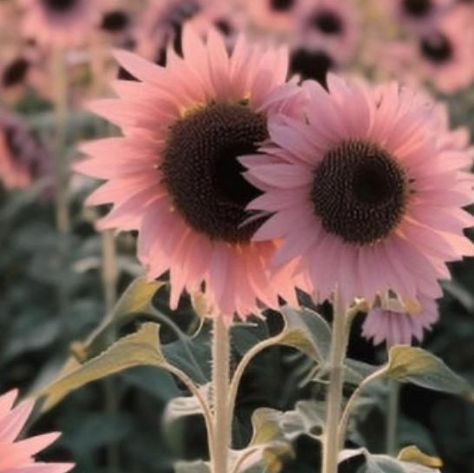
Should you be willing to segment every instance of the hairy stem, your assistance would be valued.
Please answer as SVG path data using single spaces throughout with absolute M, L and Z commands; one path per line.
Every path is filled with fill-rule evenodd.
M 338 443 L 342 446 L 344 442 L 346 434 L 350 416 L 362 391 L 370 384 L 383 377 L 386 373 L 386 369 L 382 369 L 377 371 L 373 373 L 365 379 L 362 382 L 356 389 L 351 396 L 346 405 L 342 414 L 339 424 L 339 433 L 338 435 L 339 439 Z
M 229 329 L 221 316 L 214 317 L 214 327 L 212 339 L 212 357 L 213 361 L 212 372 L 213 418 L 214 433 L 211 462 L 212 464 L 212 473 L 227 473 L 228 465 L 228 457 L 231 441 L 231 424 L 232 418 L 228 411 L 228 394 L 230 374 L 230 338 Z
M 340 420 L 343 397 L 344 371 L 344 363 L 348 340 L 348 327 L 345 308 L 337 290 L 334 295 L 332 335 L 329 365 L 329 382 L 326 403 L 327 410 L 325 432 L 323 438 L 323 450 L 322 473 L 337 473 L 338 456 L 341 445 L 339 444 L 338 429 Z
M 391 380 L 389 383 L 388 408 L 386 426 L 386 450 L 388 454 L 395 456 L 398 452 L 398 424 L 399 406 L 400 384 L 396 381 Z

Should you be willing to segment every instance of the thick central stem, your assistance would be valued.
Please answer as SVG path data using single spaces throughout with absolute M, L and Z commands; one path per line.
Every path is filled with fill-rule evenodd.
M 330 376 L 326 404 L 327 409 L 325 433 L 323 439 L 323 454 L 322 473 L 337 473 L 338 457 L 340 448 L 338 436 L 338 427 L 341 415 L 343 395 L 344 373 L 344 363 L 348 340 L 346 313 L 345 307 L 337 291 L 334 296 L 332 337 L 330 357 Z
M 212 355 L 213 360 L 212 379 L 212 385 L 214 416 L 214 444 L 211 450 L 212 454 L 212 473 L 227 473 L 228 463 L 228 456 L 231 440 L 231 418 L 229 418 L 228 401 L 228 395 L 230 375 L 230 338 L 229 329 L 221 316 L 215 316 L 214 321 Z

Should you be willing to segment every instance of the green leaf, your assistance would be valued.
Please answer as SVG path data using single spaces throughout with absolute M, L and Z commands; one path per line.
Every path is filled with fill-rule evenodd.
M 293 456 L 293 450 L 291 445 L 285 438 L 280 426 L 283 414 L 282 412 L 268 408 L 260 408 L 253 413 L 252 418 L 253 435 L 249 445 L 243 450 L 230 452 L 233 460 L 232 472 L 238 463 L 239 467 L 238 472 L 255 473 L 260 472 L 277 473 L 281 470 L 284 459 Z
M 202 414 L 202 407 L 196 396 L 188 396 L 184 397 L 177 397 L 171 400 L 167 404 L 164 415 L 164 422 L 166 426 L 169 426 L 177 420 L 187 416 L 197 415 Z M 209 393 L 211 385 L 208 384 L 199 388 L 202 393 L 204 399 L 209 399 Z
M 294 410 L 284 412 L 279 420 L 280 428 L 285 436 L 290 441 L 294 440 L 299 436 L 304 434 L 316 439 L 320 439 L 325 425 L 325 408 L 324 403 L 311 400 L 297 402 Z
M 359 449 L 349 450 L 345 450 L 340 453 L 339 458 L 340 463 L 351 458 L 362 455 L 365 460 L 365 464 L 358 469 L 356 473 L 442 473 L 436 468 L 434 469 L 421 464 L 409 461 L 402 461 L 386 455 L 371 455 L 364 447 Z
M 345 382 L 353 385 L 357 386 L 369 376 L 376 372 L 380 367 L 372 365 L 360 361 L 349 358 L 345 359 Z
M 429 456 L 420 451 L 416 446 L 409 446 L 402 449 L 399 453 L 397 459 L 401 461 L 416 463 L 422 465 L 432 468 L 441 468 L 443 465 L 441 458 Z
M 155 281 L 148 281 L 143 277 L 138 277 L 131 283 L 119 299 L 113 309 L 107 316 L 101 325 L 92 333 L 84 343 L 77 343 L 76 347 L 79 351 L 81 357 L 79 361 L 84 361 L 97 355 L 108 346 L 110 340 L 119 329 L 138 315 L 149 312 L 151 306 L 151 302 L 154 295 L 163 285 L 163 282 Z
M 420 348 L 405 346 L 395 346 L 390 349 L 389 356 L 389 360 L 385 376 L 391 379 L 406 383 L 412 383 L 419 386 L 434 390 L 465 396 L 467 397 L 472 396 L 472 390 L 466 381 L 456 374 L 439 358 L 427 351 Z
M 174 464 L 175 473 L 210 473 L 211 469 L 208 463 L 201 460 L 190 462 L 180 461 Z
M 135 333 L 121 339 L 100 355 L 79 366 L 71 366 L 66 374 L 47 388 L 43 393 L 46 397 L 43 410 L 47 410 L 53 407 L 71 392 L 92 382 L 136 366 L 152 366 L 164 368 L 168 365 L 159 346 L 159 325 L 152 323 L 146 323 Z
M 285 327 L 279 336 L 275 337 L 278 344 L 292 347 L 302 352 L 314 360 L 320 362 L 328 358 L 329 354 L 331 339 L 331 331 L 327 322 L 318 314 L 310 309 L 304 308 L 298 311 L 285 306 L 281 311 L 285 322 Z

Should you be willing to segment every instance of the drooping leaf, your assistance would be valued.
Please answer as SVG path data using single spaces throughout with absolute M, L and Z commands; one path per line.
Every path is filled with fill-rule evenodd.
M 356 473 L 440 473 L 439 469 L 426 466 L 426 465 L 410 461 L 404 461 L 385 455 L 374 455 L 370 453 L 364 448 L 358 449 L 350 449 L 340 452 L 338 459 L 340 463 L 354 457 L 363 455 L 365 462 L 365 464 L 358 469 Z
M 440 468 L 444 465 L 440 458 L 427 455 L 422 452 L 415 446 L 409 446 L 402 449 L 399 453 L 397 458 L 401 461 L 408 462 L 416 463 L 422 465 L 432 468 Z
M 145 366 L 166 367 L 167 363 L 160 349 L 159 342 L 159 325 L 152 323 L 146 323 L 135 333 L 121 339 L 100 355 L 75 368 L 71 366 L 67 373 L 57 381 L 47 387 L 43 393 L 46 397 L 43 410 L 49 410 L 71 392 L 94 381 L 98 380 L 136 366 Z
M 279 421 L 281 430 L 287 439 L 291 441 L 295 440 L 299 436 L 304 434 L 316 439 L 320 439 L 325 425 L 325 408 L 324 403 L 312 400 L 307 401 L 301 401 L 297 402 L 294 410 L 290 411 L 284 412 Z
M 211 469 L 208 463 L 201 460 L 190 462 L 180 461 L 175 463 L 174 467 L 175 473 L 211 473 Z
M 281 470 L 284 459 L 291 457 L 293 453 L 291 445 L 285 438 L 280 426 L 283 413 L 274 409 L 264 408 L 260 408 L 253 413 L 252 418 L 253 435 L 249 445 L 245 449 L 231 452 L 231 457 L 233 460 L 233 467 L 239 462 L 239 472 L 253 473 L 262 472 L 277 473 Z
M 331 331 L 327 322 L 317 313 L 307 308 L 295 310 L 287 306 L 281 310 L 285 323 L 285 328 L 279 336 L 278 344 L 284 345 L 292 347 L 304 353 L 309 357 L 319 362 L 327 359 L 329 354 L 331 339 Z
M 188 396 L 184 397 L 177 397 L 173 399 L 167 404 L 164 415 L 164 423 L 168 426 L 177 420 L 183 417 L 201 414 L 202 412 L 202 407 L 198 400 L 195 396 Z M 205 399 L 209 397 L 210 384 L 200 387 L 200 391 Z
M 467 397 L 472 396 L 472 390 L 467 382 L 462 378 L 456 374 L 439 358 L 427 351 L 420 348 L 408 346 L 395 346 L 390 349 L 386 377 L 405 383 L 412 383 L 430 389 L 465 396 Z

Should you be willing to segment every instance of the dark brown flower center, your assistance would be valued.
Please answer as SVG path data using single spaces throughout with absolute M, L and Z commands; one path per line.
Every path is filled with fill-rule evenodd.
M 236 160 L 239 156 L 256 153 L 259 144 L 267 138 L 268 134 L 265 117 L 252 111 L 246 105 L 218 103 L 209 105 L 190 113 L 173 125 L 169 134 L 162 169 L 164 180 L 176 208 L 190 226 L 198 232 L 206 234 L 209 238 L 234 244 L 248 242 L 262 221 L 243 225 L 249 215 L 245 208 L 248 203 L 259 195 L 259 191 L 242 177 L 243 166 Z
M 315 29 L 325 34 L 331 35 L 335 35 L 340 34 L 343 30 L 343 24 L 342 20 L 335 12 L 328 10 L 323 10 L 316 13 L 313 17 L 311 21 L 312 24 Z
M 453 54 L 453 47 L 451 42 L 447 36 L 441 33 L 434 36 L 421 39 L 420 47 L 421 53 L 430 61 L 436 63 L 443 63 L 448 61 L 452 58 Z
M 45 5 L 50 9 L 56 12 L 65 12 L 69 10 L 74 7 L 78 0 L 42 0 Z
M 113 32 L 113 33 L 122 31 L 128 26 L 130 21 L 129 17 L 126 12 L 120 10 L 116 10 L 105 13 L 102 19 L 101 28 L 106 31 Z
M 325 51 L 310 51 L 304 48 L 299 48 L 292 52 L 290 59 L 290 69 L 292 73 L 296 73 L 301 75 L 303 79 L 313 79 L 317 81 L 325 87 L 327 86 L 326 82 L 327 74 L 334 66 L 334 61 Z
M 400 222 L 404 213 L 408 196 L 408 182 L 405 172 L 392 156 L 377 145 L 361 141 L 347 141 L 327 153 L 315 172 L 311 196 L 315 213 L 320 219 L 325 230 L 342 238 L 345 242 L 363 245 L 374 243 L 388 236 Z
M 3 130 L 6 145 L 11 155 L 17 159 L 21 152 L 21 146 L 19 142 L 18 135 L 18 129 L 13 126 L 8 126 Z
M 291 10 L 294 6 L 295 0 L 270 0 L 270 6 L 272 10 L 282 12 Z
M 433 6 L 432 4 L 432 0 L 403 0 L 403 7 L 407 14 L 416 17 L 422 17 L 428 14 L 431 10 Z
M 214 23 L 215 27 L 225 36 L 229 36 L 234 33 L 234 29 L 231 23 L 228 19 L 224 18 L 219 18 L 221 19 L 217 19 Z
M 6 66 L 3 72 L 2 77 L 2 83 L 4 87 L 11 87 L 23 82 L 28 72 L 30 65 L 28 61 L 24 57 L 19 57 Z

